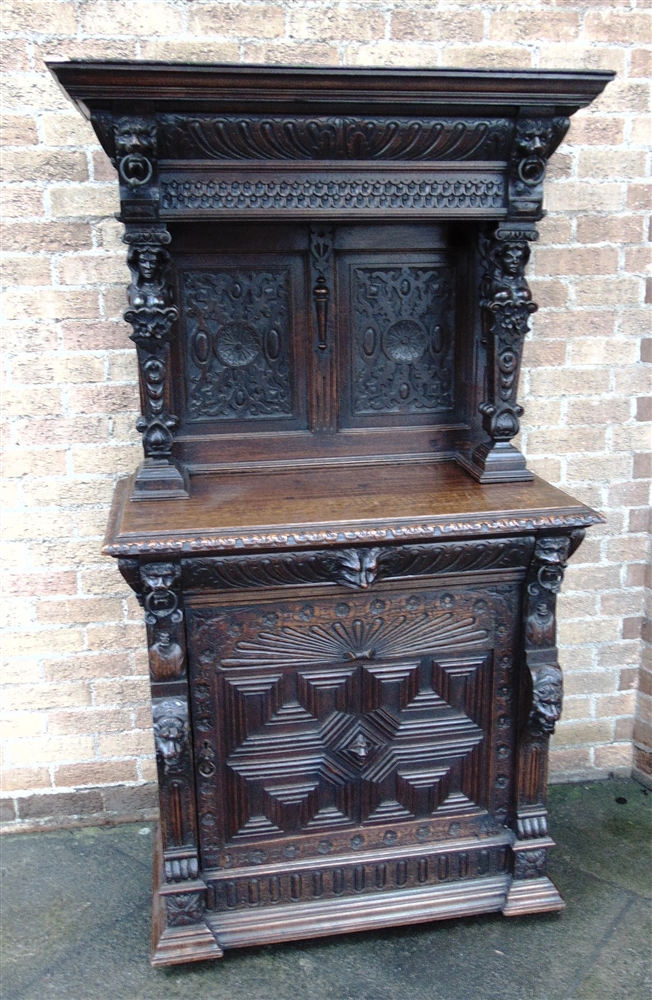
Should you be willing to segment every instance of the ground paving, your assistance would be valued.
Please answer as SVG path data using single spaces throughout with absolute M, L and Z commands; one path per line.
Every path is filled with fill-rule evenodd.
M 652 793 L 633 781 L 613 780 L 594 784 L 554 786 L 549 792 L 553 834 L 558 845 L 551 856 L 550 873 L 568 903 L 563 913 L 510 919 L 495 915 L 228 952 L 224 960 L 155 970 L 148 963 L 151 878 L 152 827 L 129 825 L 11 836 L 2 839 L 2 1000 L 39 1000 L 62 997 L 72 1000 L 332 1000 L 610 1000 L 651 1000 L 652 980 L 650 965 L 652 884 L 650 858 L 652 835 Z

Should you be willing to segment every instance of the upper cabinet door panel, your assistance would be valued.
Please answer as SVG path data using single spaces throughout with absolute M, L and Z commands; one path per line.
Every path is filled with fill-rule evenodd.
M 186 432 L 195 433 L 210 430 L 211 423 L 225 430 L 247 430 L 254 425 L 260 430 L 297 429 L 306 427 L 305 339 L 301 335 L 305 321 L 305 278 L 303 261 L 298 254 L 261 253 L 254 254 L 238 252 L 199 258 L 185 257 L 178 262 L 178 279 L 183 337 L 183 355 Z
M 340 402 L 341 426 L 369 426 L 451 422 L 456 406 L 455 373 L 455 318 L 456 272 L 451 255 L 441 251 L 417 251 L 379 250 L 339 254 L 338 283 L 340 302 L 340 366 L 343 390 Z

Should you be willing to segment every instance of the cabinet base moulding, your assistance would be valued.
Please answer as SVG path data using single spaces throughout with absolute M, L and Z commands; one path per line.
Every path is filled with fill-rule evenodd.
M 519 916 L 530 914 L 559 911 L 564 909 L 566 905 L 557 889 L 550 879 L 544 876 L 536 879 L 513 880 L 509 889 L 506 902 L 502 910 L 504 916 Z

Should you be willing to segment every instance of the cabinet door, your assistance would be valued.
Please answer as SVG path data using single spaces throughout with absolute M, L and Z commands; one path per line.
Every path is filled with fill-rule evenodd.
M 479 592 L 453 588 L 445 592 L 377 587 L 373 596 L 357 593 L 190 608 L 188 622 L 202 852 L 205 865 L 226 865 L 376 848 L 396 843 L 417 843 L 444 836 L 466 836 L 493 831 L 505 820 L 510 793 L 512 746 L 511 652 L 518 594 L 515 584 Z

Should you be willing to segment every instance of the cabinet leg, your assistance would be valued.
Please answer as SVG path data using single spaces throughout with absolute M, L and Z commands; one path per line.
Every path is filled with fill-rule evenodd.
M 197 961 L 221 958 L 224 952 L 203 919 L 206 885 L 200 880 L 178 884 L 164 883 L 162 846 L 160 828 L 156 825 L 155 846 L 153 870 L 153 898 L 151 952 L 150 961 L 153 966 L 165 966 Z
M 514 876 L 506 897 L 506 901 L 502 911 L 504 916 L 518 916 L 526 914 L 558 911 L 565 908 L 565 903 L 554 884 L 545 874 L 548 850 L 555 845 L 550 837 L 515 842 L 511 848 L 514 859 Z

